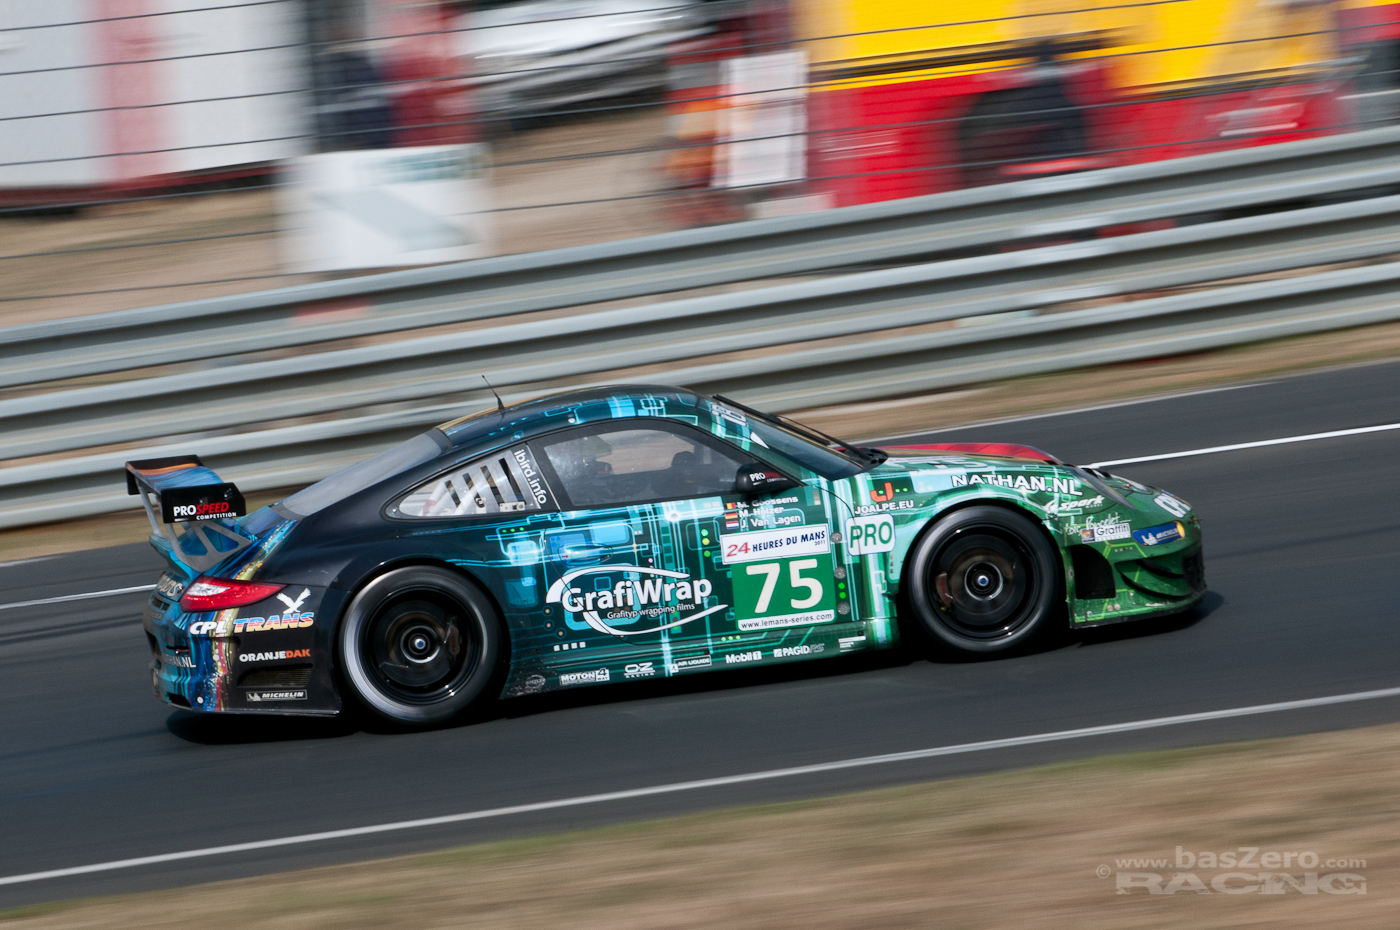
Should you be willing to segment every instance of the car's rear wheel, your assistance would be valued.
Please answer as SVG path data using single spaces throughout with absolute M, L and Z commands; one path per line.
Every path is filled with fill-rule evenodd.
M 909 605 L 921 632 L 926 633 L 936 645 L 963 653 L 981 655 L 1004 652 L 1026 645 L 1046 629 L 1058 610 L 1064 574 L 1056 548 L 1030 519 L 1008 509 L 991 506 L 976 506 L 955 511 L 937 523 L 917 541 L 904 569 Z
M 484 695 L 499 660 L 503 637 L 499 616 L 490 600 L 468 580 L 448 570 L 424 565 L 395 569 L 372 580 L 351 600 L 337 637 L 338 662 L 349 690 L 365 709 L 384 720 L 411 727 L 430 727 L 451 721 Z

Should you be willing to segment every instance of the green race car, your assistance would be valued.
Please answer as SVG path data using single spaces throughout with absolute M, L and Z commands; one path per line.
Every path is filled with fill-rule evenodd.
M 1197 605 L 1205 593 L 1199 522 L 1189 505 L 1166 492 L 1092 469 L 1068 465 L 1030 447 L 993 444 L 869 448 L 852 446 L 734 401 L 669 387 L 628 386 L 555 395 L 454 420 L 252 514 L 244 514 L 241 495 L 193 457 L 128 464 L 128 490 L 143 495 L 154 526 L 153 542 L 170 563 L 145 613 L 156 692 L 167 702 L 206 712 L 333 714 L 349 699 L 381 717 L 411 725 L 441 724 L 476 701 L 592 684 L 685 675 L 712 669 L 788 662 L 896 646 L 908 634 L 948 651 L 987 655 L 1021 649 L 1045 632 L 1169 614 Z

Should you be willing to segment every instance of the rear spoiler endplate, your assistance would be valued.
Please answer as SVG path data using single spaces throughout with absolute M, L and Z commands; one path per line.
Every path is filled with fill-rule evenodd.
M 126 462 L 125 473 L 128 494 L 140 496 L 155 534 L 162 536 L 170 542 L 174 555 L 183 563 L 198 572 L 203 572 L 253 544 L 253 540 L 239 532 L 232 520 L 246 514 L 246 501 L 236 485 L 223 481 L 195 455 Z M 176 524 L 185 524 L 185 532 L 176 533 Z

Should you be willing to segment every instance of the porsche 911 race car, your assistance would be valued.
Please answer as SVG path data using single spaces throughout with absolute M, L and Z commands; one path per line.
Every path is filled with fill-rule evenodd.
M 569 393 L 473 414 L 413 438 L 249 515 L 237 489 L 192 457 L 127 463 L 128 491 L 140 495 L 153 525 L 152 543 L 169 563 L 144 613 L 154 690 L 165 702 L 196 711 L 331 715 L 347 702 L 400 725 L 427 726 L 446 722 L 476 702 L 583 686 L 814 659 L 898 645 L 903 635 L 946 650 L 983 655 L 1020 649 L 1047 630 L 1085 627 L 1188 610 L 1205 593 L 1199 521 L 1187 503 L 1163 491 L 1093 469 L 1070 466 L 1028 446 L 963 444 L 876 449 L 849 445 L 734 401 L 667 387 L 638 386 Z

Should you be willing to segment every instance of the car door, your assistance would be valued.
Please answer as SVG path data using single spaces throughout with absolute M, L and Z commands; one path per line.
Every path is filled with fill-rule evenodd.
M 719 539 L 727 502 L 734 502 L 735 477 L 741 465 L 758 464 L 752 457 L 685 424 L 659 420 L 609 421 L 535 439 L 536 456 L 564 503 L 557 527 L 545 536 L 544 555 L 548 585 L 546 609 L 558 613 L 557 646 L 550 654 L 561 684 L 656 676 L 707 667 L 712 663 L 710 644 L 734 629 L 732 590 Z
M 560 682 L 573 682 L 575 662 L 583 674 L 600 675 L 604 653 L 625 676 L 673 675 L 717 667 L 761 663 L 843 649 L 837 630 L 860 632 L 843 568 L 835 563 L 833 528 L 839 504 L 818 479 L 766 493 L 739 494 L 734 479 L 741 465 L 767 467 L 735 447 L 679 423 L 608 424 L 542 439 L 536 455 L 568 502 L 558 533 L 547 549 L 552 579 L 549 601 L 563 609 L 564 626 L 585 645 L 561 645 Z

